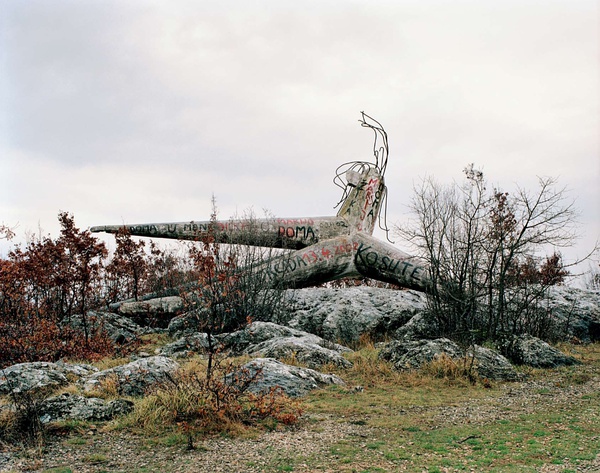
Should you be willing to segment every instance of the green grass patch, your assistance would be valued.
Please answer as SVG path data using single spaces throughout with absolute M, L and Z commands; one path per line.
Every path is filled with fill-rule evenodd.
M 108 460 L 107 456 L 104 454 L 98 453 L 94 453 L 96 454 L 92 454 L 85 456 L 83 460 L 87 463 L 94 464 L 99 464 L 107 462 Z
M 299 428 L 321 433 L 330 428 L 324 421 L 335 421 L 340 431 L 339 439 L 333 443 L 323 443 L 322 449 L 303 457 L 293 450 L 279 450 L 269 447 L 264 450 L 265 462 L 248 462 L 248 469 L 266 472 L 301 471 L 378 472 L 410 471 L 429 472 L 465 471 L 508 472 L 535 472 L 545 465 L 557 465 L 563 472 L 580 470 L 600 453 L 600 392 L 590 389 L 590 381 L 600 377 L 600 344 L 577 347 L 576 357 L 582 361 L 580 365 L 553 370 L 521 369 L 531 381 L 537 381 L 530 398 L 516 397 L 514 403 L 509 402 L 512 396 L 521 396 L 520 383 L 508 384 L 475 382 L 459 376 L 437 377 L 421 372 L 397 372 L 390 364 L 377 359 L 378 350 L 370 345 L 346 356 L 354 363 L 349 370 L 330 368 L 347 382 L 347 386 L 332 386 L 315 391 L 301 402 L 305 414 Z M 110 424 L 113 428 L 144 435 L 138 449 L 148 452 L 158 449 L 184 448 L 187 438 L 172 411 L 187 408 L 199 399 L 178 391 L 173 396 L 163 399 L 155 394 L 136 400 L 135 412 Z M 236 429 L 228 427 L 210 434 L 253 439 L 265 431 L 287 428 L 279 422 L 267 419 L 250 428 Z M 59 424 L 57 433 L 69 434 L 62 443 L 75 447 L 87 443 L 85 432 L 87 424 Z M 84 458 L 94 471 L 111 471 L 108 464 L 109 452 L 102 451 Z M 195 369 L 204 362 L 199 358 L 186 361 L 185 370 Z M 196 431 L 193 436 L 196 449 L 202 450 L 202 432 Z M 157 465 L 155 469 L 140 468 L 134 472 L 169 471 L 169 466 Z M 46 472 L 68 473 L 71 469 L 59 468 Z M 560 390 L 571 390 L 566 395 L 556 396 Z M 141 429 L 146 423 L 153 428 Z
M 337 386 L 314 392 L 305 403 L 307 412 L 331 416 L 341 422 L 366 426 L 368 438 L 344 438 L 329 449 L 327 462 L 337 471 L 374 471 L 374 467 L 386 471 L 405 469 L 409 471 L 462 471 L 519 472 L 536 471 L 544 464 L 575 465 L 594 459 L 600 452 L 600 393 L 593 392 L 556 404 L 550 401 L 548 405 L 538 408 L 533 403 L 530 413 L 514 416 L 512 407 L 499 404 L 499 398 L 505 394 L 500 385 L 484 386 L 478 384 L 472 387 L 467 381 L 432 378 L 416 373 L 397 373 L 388 365 L 376 359 L 376 350 L 371 347 L 348 356 L 354 363 L 353 369 L 338 373 L 352 385 L 364 386 L 364 392 L 356 393 L 350 389 Z M 578 358 L 584 360 L 584 365 L 555 370 L 529 370 L 530 378 L 551 381 L 550 386 L 541 388 L 535 393 L 543 395 L 542 399 L 549 399 L 560 386 L 583 384 L 600 375 L 600 344 L 579 347 Z M 450 409 L 471 403 L 473 399 L 496 406 L 496 416 L 472 423 L 455 422 L 439 423 L 438 408 Z M 369 465 L 368 469 L 362 470 L 355 465 Z

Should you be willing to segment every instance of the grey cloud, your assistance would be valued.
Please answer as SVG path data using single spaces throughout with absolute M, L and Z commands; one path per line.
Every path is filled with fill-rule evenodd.
M 203 2 L 189 1 L 0 1 L 3 12 L 0 27 L 3 72 L 0 76 L 0 98 L 7 106 L 0 133 L 0 145 L 24 162 L 33 159 L 52 164 L 64 178 L 60 185 L 67 187 L 72 176 L 85 176 L 86 166 L 107 179 L 111 172 L 127 172 L 130 182 L 142 174 L 149 181 L 130 198 L 138 216 L 152 219 L 160 192 L 178 192 L 182 197 L 165 196 L 161 211 L 201 219 L 200 201 L 214 190 L 228 213 L 251 202 L 259 209 L 266 205 L 279 214 L 330 213 L 338 195 L 331 182 L 335 168 L 344 161 L 370 158 L 371 136 L 357 125 L 360 109 L 381 120 L 389 134 L 392 154 L 388 171 L 392 211 L 400 214 L 411 195 L 411 181 L 426 174 L 439 174 L 448 179 L 460 178 L 460 169 L 470 161 L 483 165 L 493 181 L 510 183 L 538 175 L 560 175 L 571 188 L 587 186 L 600 172 L 592 167 L 598 155 L 597 25 L 595 1 L 547 2 L 542 10 L 536 2 L 350 1 Z M 102 207 L 108 221 L 123 215 L 95 196 L 78 194 L 78 209 Z M 14 173 L 0 177 L 11 206 L 33 200 L 14 184 Z M 580 203 L 591 220 L 598 222 L 598 190 L 587 190 Z M 127 191 L 106 182 L 112 205 L 127 200 Z M 51 182 L 31 191 L 52 194 Z M 68 205 L 68 191 L 64 200 L 53 204 Z M 145 173 L 149 167 L 166 170 Z

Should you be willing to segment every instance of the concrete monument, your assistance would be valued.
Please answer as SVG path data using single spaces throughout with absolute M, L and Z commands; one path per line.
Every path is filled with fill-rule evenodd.
M 346 277 L 366 277 L 426 292 L 430 285 L 427 270 L 423 261 L 399 250 L 392 245 L 372 236 L 376 223 L 381 221 L 380 214 L 386 198 L 387 190 L 384 179 L 388 156 L 387 135 L 381 124 L 362 112 L 361 126 L 371 129 L 375 136 L 373 151 L 375 162 L 357 161 L 346 163 L 338 168 L 334 182 L 343 189 L 342 198 L 338 204 L 339 210 L 336 216 L 320 217 L 256 219 L 221 221 L 198 221 L 125 225 L 132 235 L 148 237 L 203 241 L 209 237 L 217 242 L 287 249 L 281 256 L 263 262 L 261 269 L 267 272 L 273 287 L 306 287 Z M 116 233 L 123 225 L 92 226 L 91 232 Z

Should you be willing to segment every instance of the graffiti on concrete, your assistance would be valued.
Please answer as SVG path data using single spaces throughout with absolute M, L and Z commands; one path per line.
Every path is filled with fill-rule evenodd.
M 388 193 L 384 180 L 389 154 L 387 135 L 381 124 L 362 112 L 360 124 L 374 132 L 375 138 L 373 149 L 374 161 L 354 161 L 343 164 L 337 169 L 334 183 L 343 190 L 337 215 L 329 217 L 282 218 L 264 219 L 245 219 L 215 222 L 198 221 L 125 225 L 132 235 L 189 240 L 204 240 L 210 235 L 216 242 L 281 248 L 290 250 L 277 258 L 264 262 L 262 268 L 274 286 L 306 287 L 345 277 L 366 277 L 424 291 L 430 287 L 427 267 L 423 262 L 372 236 L 377 223 L 388 233 L 385 217 L 380 214 Z M 92 232 L 116 233 L 123 225 L 107 225 L 90 228 Z

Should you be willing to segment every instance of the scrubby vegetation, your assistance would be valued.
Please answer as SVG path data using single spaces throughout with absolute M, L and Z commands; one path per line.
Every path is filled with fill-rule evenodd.
M 7 259 L 0 259 L 0 338 L 4 341 L 0 346 L 0 367 L 27 361 L 53 361 L 64 357 L 81 358 L 98 358 L 114 352 L 114 348 L 102 330 L 90 328 L 87 317 L 88 310 L 102 303 L 102 290 L 103 262 L 108 255 L 104 245 L 86 231 L 82 231 L 75 227 L 73 216 L 62 212 L 58 218 L 61 225 L 61 234 L 56 240 L 46 237 L 30 241 L 24 248 L 19 246 L 10 252 Z M 74 314 L 82 314 L 83 331 L 73 329 L 68 323 Z
M 190 363 L 142 400 L 136 400 L 136 409 L 130 420 L 133 426 L 145 428 L 175 429 L 185 433 L 190 449 L 196 435 L 233 430 L 248 425 L 276 423 L 290 424 L 296 422 L 301 412 L 299 404 L 289 399 L 277 388 L 265 393 L 254 393 L 249 389 L 261 372 L 249 372 L 227 358 L 213 336 L 242 328 L 253 320 L 276 316 L 283 309 L 283 295 L 275 291 L 265 292 L 264 275 L 253 270 L 266 255 L 234 245 L 218 245 L 209 233 L 204 242 L 190 242 L 181 255 L 161 250 L 151 242 L 147 253 L 145 241 L 132 239 L 125 228 L 116 235 L 116 251 L 109 257 L 106 247 L 87 231 L 78 229 L 71 214 L 60 213 L 61 234 L 57 240 L 47 237 L 30 241 L 24 248 L 17 246 L 0 265 L 0 335 L 3 341 L 0 347 L 0 369 L 20 362 L 70 360 L 99 362 L 106 367 L 114 357 L 127 355 L 130 349 L 143 349 L 143 340 L 134 346 L 118 345 L 108 337 L 101 324 L 89 317 L 89 310 L 107 308 L 111 303 L 126 299 L 139 300 L 143 294 L 165 295 L 176 292 L 183 298 L 184 312 L 195 316 L 196 329 L 207 334 L 208 345 L 201 350 L 205 356 L 200 362 Z M 0 438 L 39 444 L 43 436 L 37 408 L 48 393 L 25 394 L 12 390 L 12 400 L 16 410 L 2 412 Z M 87 395 L 109 398 L 117 395 L 117 380 L 109 377 Z M 76 318 L 83 323 L 77 326 L 70 324 Z M 3 226 L 4 235 L 11 237 L 12 233 Z M 211 219 L 216 223 L 216 210 Z
M 264 275 L 252 270 L 269 254 L 234 245 L 219 245 L 211 237 L 180 247 L 177 253 L 131 237 L 125 228 L 116 235 L 116 249 L 113 254 L 88 231 L 77 228 L 72 215 L 61 213 L 59 238 L 41 237 L 14 248 L 0 264 L 0 369 L 19 362 L 69 360 L 92 362 L 102 368 L 125 363 L 133 350 L 151 352 L 169 341 L 165 335 L 142 336 L 137 345 L 117 344 L 89 314 L 91 309 L 103 309 L 120 300 L 141 300 L 145 294 L 182 296 L 184 312 L 194 320 L 196 330 L 206 334 L 206 346 L 196 348 L 202 355 L 184 359 L 180 370 L 133 402 L 133 412 L 101 427 L 103 433 L 139 434 L 196 449 L 199 443 L 216 434 L 233 437 L 260 431 L 277 431 L 293 425 L 318 433 L 320 421 L 365 427 L 366 435 L 335 439 L 317 457 L 293 453 L 256 467 L 255 471 L 312 471 L 328 467 L 341 471 L 394 471 L 401 466 L 417 471 L 451 471 L 464 469 L 502 471 L 515 464 L 521 472 L 549 462 L 572 464 L 593 458 L 600 449 L 597 415 L 600 400 L 595 389 L 600 371 L 598 344 L 577 348 L 576 355 L 584 364 L 550 372 L 521 369 L 534 385 L 531 392 L 585 386 L 568 392 L 575 402 L 557 399 L 558 410 L 549 415 L 547 410 L 506 408 L 500 400 L 508 391 L 502 386 L 479 376 L 474 358 L 438 357 L 415 370 L 401 372 L 378 357 L 379 349 L 364 335 L 353 352 L 345 355 L 353 367 L 326 366 L 322 369 L 340 375 L 348 384 L 316 391 L 303 401 L 291 400 L 278 388 L 256 394 L 251 388 L 261 373 L 241 368 L 246 359 L 231 358 L 217 341 L 220 334 L 238 330 L 257 320 L 280 320 L 287 309 L 281 291 L 265 291 Z M 418 225 L 400 231 L 416 244 L 430 264 L 434 288 L 428 300 L 428 314 L 442 334 L 467 345 L 484 342 L 491 344 L 507 335 L 525 333 L 556 341 L 560 334 L 542 303 L 550 286 L 562 283 L 568 274 L 558 251 L 543 259 L 536 256 L 539 245 L 571 242 L 572 209 L 551 181 L 542 181 L 537 196 L 521 193 L 514 197 L 495 189 L 490 195 L 481 174 L 469 167 L 465 187 L 444 190 L 429 180 L 417 194 L 413 205 Z M 81 435 L 89 425 L 63 422 L 42 426 L 37 407 L 50 393 L 23 394 L 14 390 L 7 400 L 14 408 L 0 408 L 0 441 L 42 445 L 45 433 L 71 431 Z M 118 379 L 109 377 L 85 395 L 113 399 L 119 396 Z M 89 464 L 107 464 L 110 458 L 103 453 L 90 453 L 83 461 Z M 472 426 L 467 405 L 481 406 L 487 417 L 476 418 Z M 11 238 L 13 229 L 0 225 L 0 238 Z M 462 418 L 447 414 L 456 409 L 464 413 Z M 169 471 L 167 464 L 155 465 L 158 470 Z M 343 280 L 333 286 L 357 284 Z M 293 357 L 287 362 L 302 365 Z M 78 387 L 65 388 L 80 394 Z
M 527 333 L 543 339 L 557 341 L 564 335 L 561 326 L 557 326 L 543 304 L 551 286 L 562 284 L 569 273 L 560 253 L 561 248 L 572 246 L 577 238 L 576 225 L 577 212 L 566 190 L 557 186 L 556 180 L 549 178 L 539 179 L 539 188 L 533 192 L 518 188 L 513 195 L 489 184 L 481 171 L 470 165 L 465 170 L 465 183 L 443 185 L 430 178 L 424 180 L 416 189 L 411 205 L 413 220 L 397 228 L 399 235 L 414 245 L 415 251 L 427 261 L 433 285 L 428 300 L 428 314 L 439 329 L 439 334 L 463 342 L 495 341 L 512 335 Z
M 219 363 L 213 366 L 207 378 L 207 360 L 192 360 L 165 384 L 139 401 L 134 412 L 123 421 L 119 426 L 141 431 L 145 433 L 165 435 L 165 432 L 175 430 L 185 434 L 188 449 L 194 449 L 194 438 L 219 433 L 236 434 L 251 426 L 261 425 L 267 427 L 279 424 L 288 425 L 296 423 L 302 412 L 301 403 L 287 397 L 281 389 L 274 388 L 264 393 L 253 393 L 250 389 L 252 385 L 260 376 L 260 372 L 252 372 L 242 368 L 232 360 L 219 359 Z

